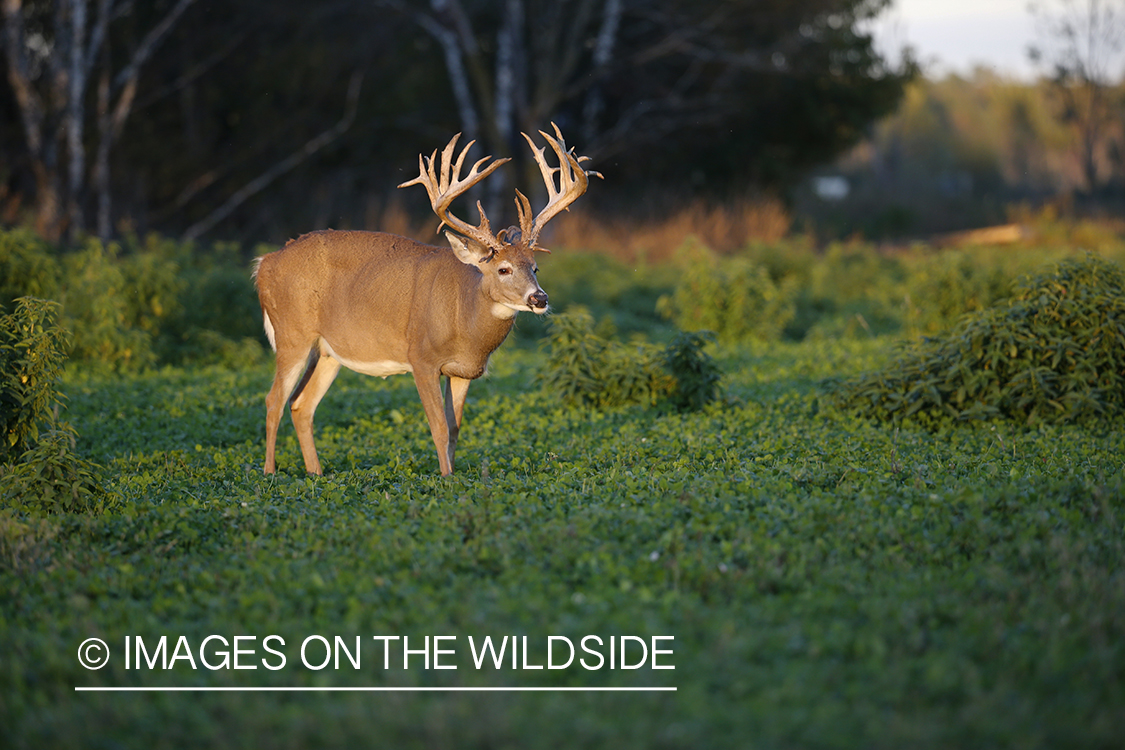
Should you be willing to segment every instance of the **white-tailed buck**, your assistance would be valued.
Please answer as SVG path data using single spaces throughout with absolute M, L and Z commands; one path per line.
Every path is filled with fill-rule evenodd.
M 398 187 L 421 184 L 428 194 L 451 247 L 435 247 L 391 234 L 361 231 L 317 231 L 302 236 L 258 260 L 254 274 L 269 340 L 276 353 L 276 374 L 267 399 L 265 474 L 276 471 L 275 440 L 287 400 L 308 473 L 322 473 L 313 438 L 313 414 L 342 366 L 376 377 L 412 372 L 427 417 L 443 475 L 450 475 L 469 382 L 484 374 L 490 355 L 509 334 L 517 311 L 547 312 L 548 296 L 537 283 L 534 255 L 543 226 L 585 192 L 589 175 L 601 176 L 580 166 L 586 159 L 568 150 L 556 125 L 554 137 L 540 131 L 559 159 L 560 167 L 550 167 L 543 151 L 524 133 L 547 185 L 548 203 L 533 219 L 529 199 L 516 190 L 519 225 L 494 233 L 479 202 L 480 224 L 475 227 L 449 213 L 453 201 L 509 160 L 499 159 L 480 169 L 491 157 L 478 160 L 463 179 L 460 175 L 471 141 L 454 161 L 455 135 L 440 156 L 419 157 L 420 176 Z M 441 378 L 446 377 L 443 402 Z

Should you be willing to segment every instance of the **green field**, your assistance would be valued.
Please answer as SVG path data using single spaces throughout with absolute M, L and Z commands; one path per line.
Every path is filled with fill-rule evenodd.
M 316 416 L 324 478 L 305 477 L 291 425 L 284 423 L 276 478 L 260 475 L 267 366 L 91 376 L 72 371 L 64 386 L 80 452 L 104 465 L 106 513 L 0 517 L 0 733 L 5 747 L 452 747 L 1117 747 L 1125 731 L 1125 435 L 1119 425 L 1021 427 L 1002 421 L 928 430 L 873 423 L 833 410 L 821 390 L 823 378 L 865 371 L 892 356 L 891 339 L 730 345 L 716 349 L 727 398 L 687 416 L 642 406 L 596 410 L 564 406 L 532 381 L 541 353 L 509 344 L 495 355 L 491 374 L 471 390 L 455 476 L 443 481 L 412 381 L 342 374 Z M 474 665 L 467 638 L 527 636 L 529 665 L 543 664 L 547 637 L 674 636 L 660 662 L 676 669 L 530 669 Z M 75 686 L 154 687 L 676 687 L 676 692 L 75 692 Z M 425 669 L 419 654 L 405 671 L 394 648 L 387 671 L 377 636 L 410 636 L 412 650 L 427 636 L 457 636 L 443 660 L 458 670 Z M 199 646 L 208 635 L 255 636 L 254 671 L 204 668 Z M 362 664 L 310 669 L 300 663 L 300 643 L 311 634 L 362 642 Z M 149 655 L 164 634 L 169 656 L 182 635 L 199 668 L 181 654 L 171 669 L 124 669 L 124 639 L 142 637 Z M 96 635 L 114 652 L 106 668 L 87 672 L 75 659 L 80 642 Z M 266 669 L 262 640 L 273 633 L 285 639 L 286 667 Z M 213 640 L 207 658 L 215 665 L 221 643 Z

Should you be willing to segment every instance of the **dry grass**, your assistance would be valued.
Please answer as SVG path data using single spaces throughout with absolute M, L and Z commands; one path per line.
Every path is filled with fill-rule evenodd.
M 381 231 L 432 243 L 436 241 L 434 231 L 438 221 L 431 213 L 422 222 L 409 213 L 397 197 L 384 203 L 373 196 L 367 203 L 363 223 L 365 229 L 372 231 Z
M 646 219 L 604 216 L 579 208 L 556 218 L 549 228 L 545 243 L 549 247 L 563 247 L 575 250 L 595 250 L 629 261 L 642 257 L 655 263 L 671 258 L 689 237 L 694 237 L 718 253 L 733 252 L 754 241 L 775 242 L 786 236 L 791 228 L 791 218 L 779 200 L 758 198 L 715 205 L 697 200 L 660 218 Z M 364 218 L 365 228 L 393 233 L 431 243 L 437 241 L 434 232 L 436 221 L 432 216 L 420 218 L 411 215 L 397 199 L 384 203 L 373 199 L 368 203 Z
M 688 237 L 694 237 L 718 253 L 731 253 L 753 242 L 775 242 L 785 237 L 791 228 L 791 218 L 781 202 L 774 199 L 748 199 L 720 205 L 711 205 L 698 200 L 662 218 L 646 220 L 600 217 L 589 211 L 576 210 L 564 217 L 559 217 L 551 228 L 549 244 L 570 249 L 597 250 L 627 261 L 643 257 L 649 261 L 658 262 L 671 258 Z

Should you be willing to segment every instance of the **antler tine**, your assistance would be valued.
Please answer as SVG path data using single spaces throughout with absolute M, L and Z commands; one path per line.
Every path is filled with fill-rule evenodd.
M 453 156 L 460 133 L 454 136 L 443 150 L 439 162 L 436 149 L 429 158 L 419 155 L 419 176 L 398 186 L 400 188 L 416 184 L 424 185 L 430 199 L 433 210 L 440 220 L 438 230 L 445 226 L 494 250 L 502 249 L 503 243 L 492 233 L 489 221 L 479 201 L 477 205 L 481 218 L 480 224 L 475 227 L 448 212 L 452 202 L 509 160 L 509 158 L 498 159 L 481 170 L 482 166 L 493 157 L 487 156 L 477 161 L 464 178 L 459 177 L 468 151 L 476 141 L 469 141 L 454 161 Z
M 543 227 L 555 216 L 564 210 L 587 190 L 589 176 L 603 177 L 599 172 L 582 169 L 581 163 L 590 157 L 574 155 L 572 148 L 568 150 L 558 125 L 552 122 L 554 137 L 543 131 L 538 131 L 552 148 L 559 160 L 559 167 L 552 167 L 546 162 L 545 147 L 537 147 L 527 133 L 521 133 L 532 149 L 534 158 L 539 167 L 548 191 L 548 203 L 532 221 L 529 201 L 521 193 L 517 199 L 522 235 L 527 238 L 530 246 L 534 246 Z M 555 183 L 555 172 L 559 175 L 558 188 Z
M 530 237 L 533 223 L 532 216 L 532 210 L 528 198 L 520 191 L 516 188 L 516 204 L 520 226 L 520 237 Z M 535 250 L 543 252 L 550 253 L 549 249 L 537 246 L 533 242 L 530 246 Z

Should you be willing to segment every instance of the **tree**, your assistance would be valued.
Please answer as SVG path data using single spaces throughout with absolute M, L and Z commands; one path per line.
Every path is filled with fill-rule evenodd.
M 523 187 L 533 187 L 538 179 L 515 142 L 518 131 L 533 132 L 553 120 L 582 140 L 582 150 L 597 159 L 626 158 L 638 177 L 682 178 L 685 167 L 705 171 L 721 190 L 735 180 L 784 181 L 803 165 L 831 156 L 860 138 L 868 122 L 892 109 L 915 70 L 909 58 L 896 70 L 879 56 L 861 25 L 887 8 L 889 0 L 640 0 L 430 0 L 427 4 L 382 0 L 406 16 L 439 44 L 464 133 L 483 142 L 488 152 L 511 157 L 524 166 Z M 675 158 L 647 156 L 654 149 Z M 489 188 L 503 190 L 499 179 Z
M 1121 0 L 1045 0 L 1028 5 L 1038 27 L 1039 42 L 1028 51 L 1033 61 L 1047 66 L 1064 99 L 1064 119 L 1074 124 L 1079 134 L 1080 160 L 1088 191 L 1095 192 L 1099 186 L 1098 153 L 1104 142 L 1107 125 L 1116 118 L 1107 93 L 1115 75 L 1121 75 L 1122 53 L 1125 43 L 1125 3 Z
M 89 0 L 56 0 L 49 2 L 2 0 L 5 56 L 8 78 L 19 109 L 30 163 L 36 184 L 36 230 L 46 238 L 57 239 L 66 232 L 82 231 L 85 226 L 83 210 L 87 188 L 86 102 L 97 70 L 97 137 L 94 178 L 98 194 L 98 232 L 104 237 L 110 233 L 109 155 L 132 109 L 142 68 L 180 17 L 196 0 L 178 0 L 155 22 L 126 55 L 126 63 L 116 71 L 112 70 L 108 39 L 111 22 L 134 14 L 133 3 L 99 0 L 92 15 Z
M 416 169 L 417 154 L 446 141 L 457 128 L 480 141 L 478 153 L 514 157 L 503 177 L 482 186 L 486 208 L 513 211 L 512 187 L 542 196 L 543 183 L 520 135 L 558 124 L 571 143 L 606 166 L 607 181 L 599 192 L 634 207 L 639 193 L 708 192 L 720 196 L 762 184 L 780 188 L 856 141 L 874 119 L 894 108 L 914 70 L 909 61 L 894 66 L 875 52 L 862 22 L 885 9 L 890 0 L 324 0 L 91 0 L 0 0 L 10 11 L 4 18 L 9 38 L 0 66 L 17 83 L 0 91 L 1 192 L 9 206 L 34 193 L 41 232 L 61 234 L 91 224 L 107 234 L 113 222 L 128 221 L 137 230 L 275 240 L 320 226 L 378 226 L 395 187 Z M 77 26 L 84 55 L 61 55 L 62 41 Z M 35 114 L 37 100 L 42 114 L 34 149 L 24 113 Z M 75 58 L 82 69 L 61 88 L 53 86 Z M 370 83 L 356 96 L 350 90 L 357 73 Z M 97 44 L 103 9 L 113 10 Z M 17 103 L 16 88 L 33 93 Z

